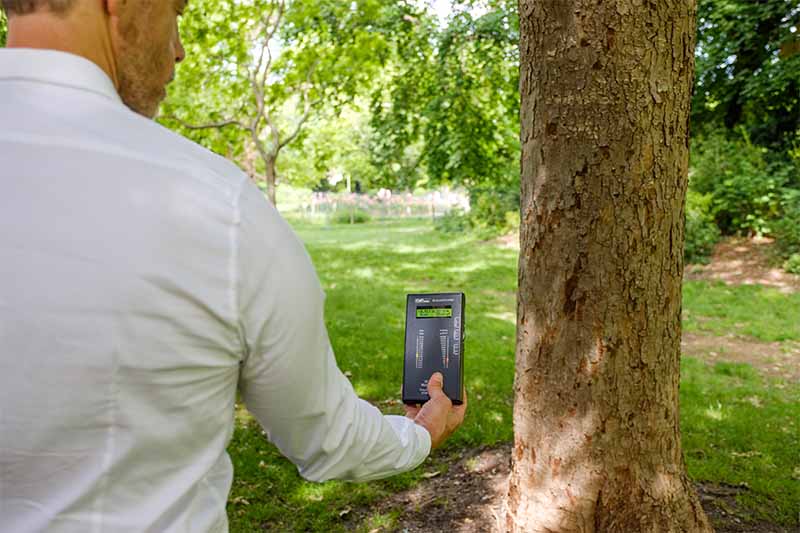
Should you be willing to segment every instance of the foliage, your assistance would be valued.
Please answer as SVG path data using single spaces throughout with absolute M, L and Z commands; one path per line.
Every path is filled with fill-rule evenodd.
M 800 254 L 800 190 L 790 189 L 784 193 L 782 216 L 775 223 L 775 232 L 777 250 L 782 257 L 787 259 L 796 254 Z
M 442 27 L 433 16 L 421 12 L 411 22 L 405 38 L 398 40 L 393 60 L 381 90 L 374 95 L 372 124 L 375 129 L 373 154 L 387 184 L 391 186 L 437 185 L 443 183 L 464 186 L 472 192 L 474 205 L 479 189 L 514 193 L 519 188 L 518 59 L 518 22 L 515 10 L 504 4 L 492 3 L 485 14 L 478 15 L 468 6 L 461 6 Z M 506 208 L 502 204 L 486 211 L 488 226 L 504 222 Z M 483 202 L 498 202 L 501 196 L 487 196 Z
M 352 2 L 297 0 L 242 0 L 232 9 L 224 0 L 199 0 L 192 2 L 181 28 L 188 56 L 179 69 L 177 80 L 164 107 L 164 120 L 187 136 L 226 156 L 239 159 L 251 175 L 265 174 L 270 188 L 274 186 L 276 164 L 281 150 L 299 138 L 308 119 L 322 108 L 335 111 L 351 100 L 364 85 L 370 83 L 376 71 L 387 57 L 389 36 L 382 23 L 402 12 L 406 4 L 384 0 L 357 0 Z
M 442 216 L 437 218 L 435 221 L 435 228 L 439 231 L 446 234 L 460 234 L 470 231 L 472 227 L 467 213 L 460 209 L 451 209 Z
M 339 113 L 322 110 L 308 121 L 308 126 L 297 142 L 287 147 L 285 155 L 278 167 L 279 173 L 285 181 L 297 186 L 316 187 L 322 182 L 325 187 L 330 187 L 328 180 L 336 176 L 350 176 L 352 187 L 358 181 L 364 190 L 371 188 L 378 180 L 379 171 L 374 165 L 369 151 L 370 135 L 368 112 L 358 99 L 348 104 L 344 105 Z
M 692 116 L 695 125 L 702 129 L 723 127 L 732 130 L 738 126 L 744 126 L 754 143 L 783 153 L 796 134 L 800 125 L 800 32 L 800 5 L 794 0 L 700 0 L 698 4 L 698 40 L 696 56 L 697 74 Z
M 759 234 L 771 233 L 771 222 L 780 214 L 781 190 L 788 177 L 775 164 L 769 165 L 765 157 L 766 150 L 750 143 L 748 138 L 731 138 L 719 133 L 703 138 L 693 139 L 692 170 L 689 186 L 700 194 L 711 194 L 711 213 L 722 232 L 728 234 L 736 233 Z
M 5 13 L 1 8 L 0 10 L 0 47 L 4 47 L 6 45 L 7 31 L 7 21 Z
M 800 253 L 797 253 L 790 255 L 788 259 L 784 262 L 783 267 L 787 272 L 800 275 Z
M 336 212 L 331 221 L 338 224 L 362 224 L 370 221 L 371 218 L 368 212 L 358 209 L 351 210 L 345 207 Z
M 519 229 L 519 190 L 505 190 L 497 188 L 487 188 L 472 188 L 471 193 L 471 209 L 469 215 L 472 227 L 485 237 L 490 237 Z
M 444 233 L 455 233 L 470 232 L 476 237 L 482 239 L 488 239 L 520 230 L 519 229 L 519 195 L 517 191 L 510 192 L 479 188 L 471 190 L 471 210 L 467 213 L 455 208 L 436 221 L 435 228 Z
M 713 197 L 709 194 L 703 195 L 689 189 L 687 194 L 686 207 L 685 246 L 684 253 L 685 263 L 706 263 L 720 237 L 720 232 L 711 213 L 711 201 Z

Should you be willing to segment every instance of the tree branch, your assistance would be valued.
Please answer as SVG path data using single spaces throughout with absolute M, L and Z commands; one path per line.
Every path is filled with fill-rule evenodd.
M 311 109 L 322 101 L 320 98 L 310 102 L 311 78 L 320 60 L 316 60 L 309 69 L 306 79 L 306 83 L 301 88 L 304 104 L 304 110 L 303 114 L 295 126 L 294 130 L 286 139 L 278 142 L 278 151 L 293 141 L 299 134 L 302 127 L 309 117 Z
M 275 8 L 275 4 L 270 4 L 270 8 L 266 15 L 262 20 L 264 24 L 264 32 L 268 31 L 269 20 L 271 19 Z M 255 72 L 260 72 L 263 62 L 265 49 L 268 49 L 268 47 L 262 47 L 260 52 L 258 61 L 256 65 Z M 259 25 L 259 30 L 261 29 Z
M 322 101 L 320 98 L 311 102 L 308 99 L 308 94 L 305 92 L 304 97 L 305 103 L 303 115 L 296 124 L 292 133 L 277 145 L 279 150 L 292 142 L 299 134 L 304 124 L 309 118 L 311 109 Z
M 192 130 L 213 129 L 217 129 L 229 126 L 236 126 L 246 130 L 249 130 L 248 126 L 235 119 L 222 120 L 222 121 L 197 125 L 188 123 L 181 119 L 173 115 L 164 115 L 162 118 L 166 120 L 172 120 L 179 123 L 184 128 Z
M 263 92 L 271 66 L 273 58 L 270 46 L 271 41 L 277 32 L 285 12 L 285 0 L 280 0 L 278 7 L 278 13 L 275 21 L 272 27 L 267 34 L 264 47 L 266 49 L 268 56 L 267 64 L 263 70 L 261 76 L 260 85 Z

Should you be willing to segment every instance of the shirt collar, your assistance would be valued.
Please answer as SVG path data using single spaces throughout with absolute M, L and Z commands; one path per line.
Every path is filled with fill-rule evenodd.
M 69 53 L 51 50 L 20 48 L 6 48 L 0 50 L 0 81 L 13 80 L 22 80 L 64 86 L 95 93 L 121 104 L 121 100 L 112 81 L 102 69 L 91 61 L 83 57 Z

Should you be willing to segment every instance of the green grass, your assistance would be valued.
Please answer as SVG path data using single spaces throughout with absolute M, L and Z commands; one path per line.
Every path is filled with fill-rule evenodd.
M 383 481 L 366 484 L 355 484 L 333 481 L 320 484 L 308 483 L 301 479 L 296 471 L 262 435 L 256 422 L 250 419 L 241 422 L 237 427 L 229 449 L 235 469 L 235 478 L 228 504 L 230 531 L 235 532 L 250 533 L 254 531 L 368 531 L 357 527 L 355 514 L 357 509 L 392 493 L 409 487 L 421 477 L 419 472 L 406 474 Z
M 682 368 L 681 401 L 682 440 L 690 478 L 750 487 L 738 497 L 753 517 L 781 523 L 798 525 L 800 505 L 800 387 L 778 382 L 765 382 L 748 364 L 718 363 L 711 367 L 696 359 L 684 358 Z
M 712 333 L 716 335 L 731 334 L 749 336 L 764 341 L 800 341 L 800 293 L 788 295 L 782 293 L 777 289 L 754 285 L 728 286 L 720 282 L 690 281 L 684 284 L 684 326 L 687 331 Z
M 241 410 L 230 450 L 236 473 L 228 509 L 233 532 L 270 531 L 367 531 L 395 524 L 398 512 L 384 509 L 364 518 L 355 515 L 372 503 L 421 481 L 423 472 L 443 469 L 465 449 L 480 445 L 490 445 L 511 440 L 515 325 L 516 252 L 472 239 L 435 233 L 428 221 L 408 221 L 400 223 L 324 226 L 296 223 L 295 228 L 307 245 L 327 294 L 326 321 L 340 367 L 351 375 L 356 391 L 388 413 L 400 413 L 405 293 L 420 291 L 465 291 L 467 299 L 466 384 L 472 401 L 464 426 L 418 470 L 391 479 L 365 484 L 334 482 L 313 485 L 302 480 L 291 465 L 264 439 L 258 426 Z M 790 524 L 797 522 L 791 511 L 800 507 L 799 482 L 791 479 L 800 463 L 798 425 L 800 404 L 799 387 L 762 382 L 748 366 L 719 365 L 712 369 L 693 359 L 683 364 L 682 397 L 682 428 L 689 472 L 693 479 L 747 484 L 753 489 L 741 497 L 753 514 Z M 738 293 L 723 286 L 693 282 L 685 287 L 686 328 L 717 333 L 727 333 L 730 323 L 745 324 L 736 331 L 770 340 L 769 335 L 790 332 L 787 340 L 799 332 L 786 310 L 798 305 L 797 299 L 769 292 Z

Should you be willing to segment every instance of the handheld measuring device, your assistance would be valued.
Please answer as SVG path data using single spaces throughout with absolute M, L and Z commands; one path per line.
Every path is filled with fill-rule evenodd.
M 428 380 L 434 372 L 441 372 L 444 378 L 444 392 L 456 406 L 462 403 L 464 338 L 464 319 L 465 297 L 464 293 L 437 293 L 433 294 L 407 294 L 404 364 L 402 401 L 407 404 L 419 404 L 430 400 L 427 390 Z

